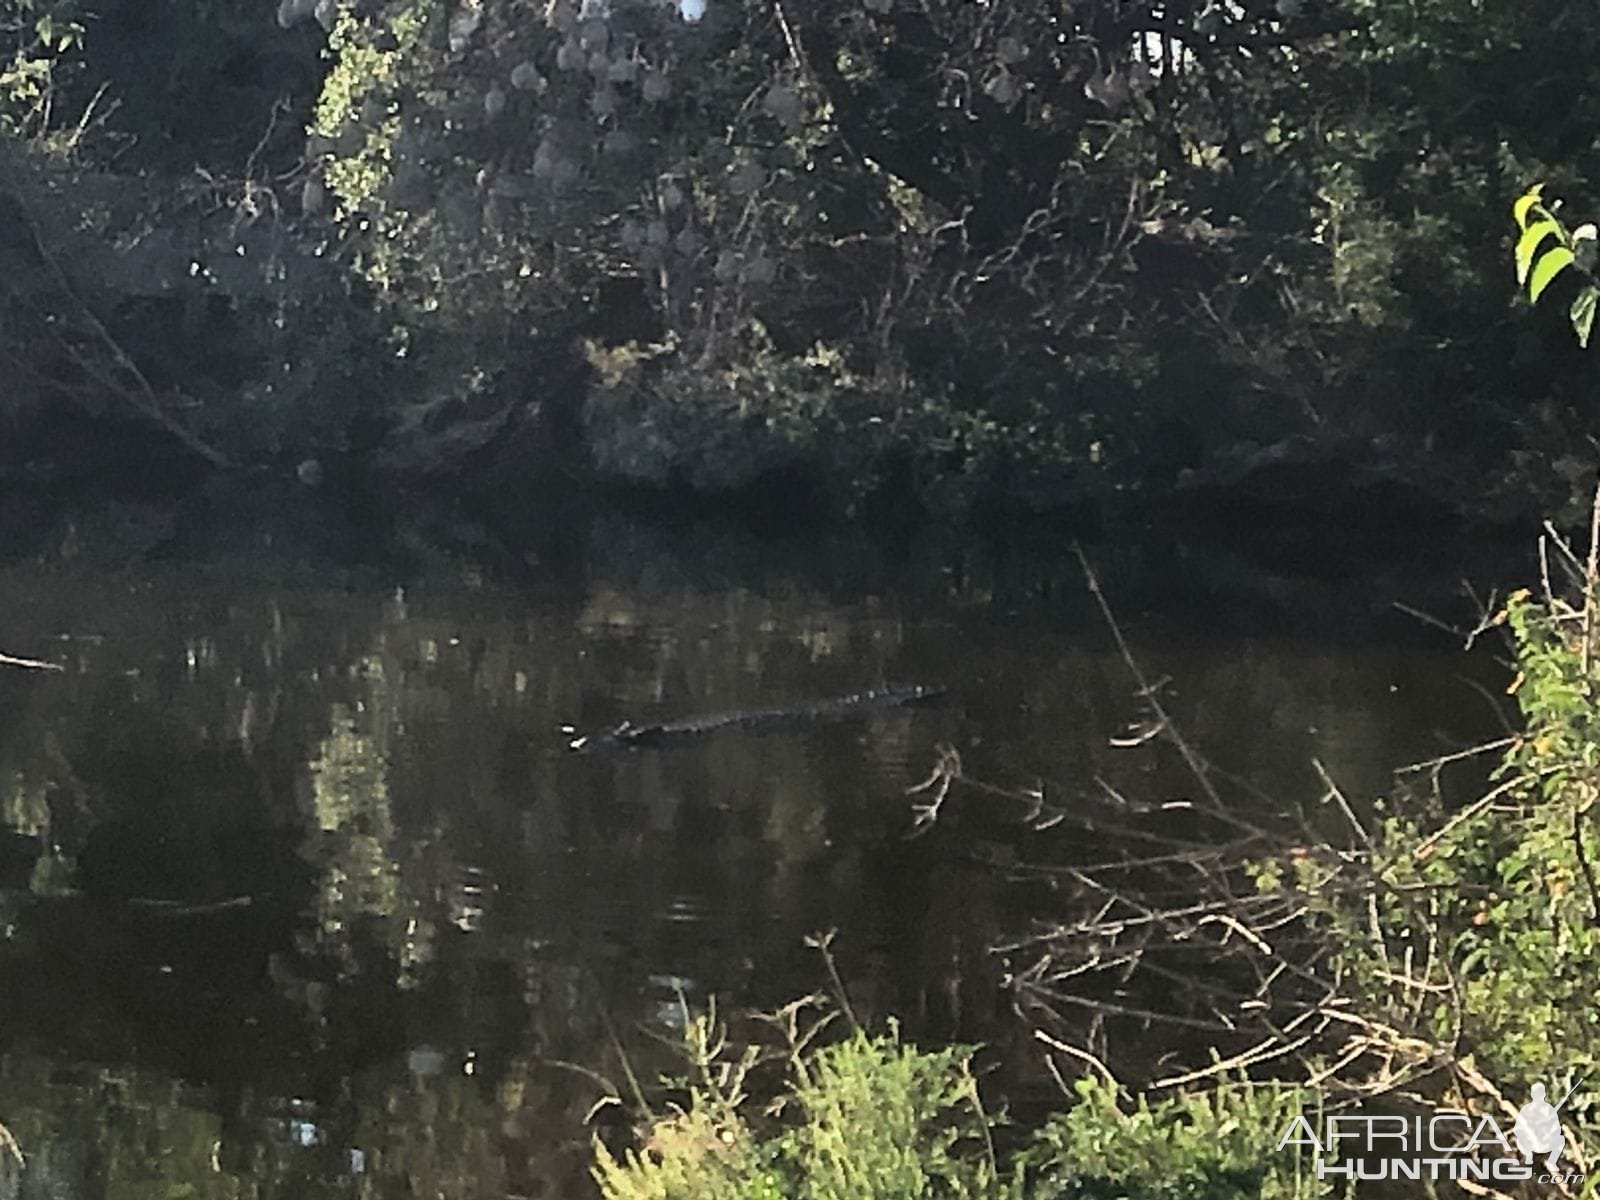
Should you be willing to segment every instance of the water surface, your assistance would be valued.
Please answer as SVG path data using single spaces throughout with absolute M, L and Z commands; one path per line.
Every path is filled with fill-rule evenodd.
M 1044 786 L 1065 802 L 1105 781 L 1126 796 L 1162 800 L 1192 786 L 1169 760 L 1109 744 L 1139 712 L 1131 681 L 1067 554 L 1009 559 L 964 552 L 911 563 L 813 548 L 662 540 L 617 522 L 599 528 L 580 560 L 508 574 L 464 554 L 335 570 L 277 547 L 174 552 L 134 565 L 50 550 L 0 568 L 0 649 L 61 663 L 60 673 L 0 669 L 0 1114 L 28 1154 L 27 1168 L 0 1167 L 0 1196 L 583 1196 L 586 1112 L 617 1073 L 620 1044 L 648 1075 L 684 1003 L 771 1007 L 827 983 L 807 936 L 829 928 L 852 1001 L 867 1020 L 898 1013 L 917 1037 L 982 1039 L 1026 1053 L 989 947 L 1052 912 L 1049 897 L 1008 885 L 1002 866 L 1059 851 L 1021 828 L 1004 801 L 960 796 L 937 826 L 915 839 L 907 787 L 927 776 L 940 744 L 958 748 L 970 773 L 1009 786 Z M 1167 549 L 1099 553 L 1137 655 L 1197 744 L 1260 788 L 1262 808 L 1300 804 L 1319 793 L 1314 757 L 1360 802 L 1387 790 L 1394 767 L 1496 731 L 1493 663 L 1463 658 L 1448 637 L 1392 619 L 1385 581 L 1317 582 L 1247 570 L 1207 574 Z M 798 703 L 891 682 L 945 687 L 942 703 L 623 753 L 572 754 L 574 733 L 734 708 Z

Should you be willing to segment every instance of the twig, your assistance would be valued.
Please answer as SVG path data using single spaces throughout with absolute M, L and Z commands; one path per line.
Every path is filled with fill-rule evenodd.
M 792 62 L 795 68 L 804 75 L 806 71 L 806 57 L 787 17 L 781 0 L 774 0 L 773 4 L 774 14 L 784 38 Z
M 938 758 L 928 778 L 921 783 L 906 789 L 906 795 L 916 795 L 932 791 L 930 800 L 913 805 L 913 827 L 905 836 L 908 840 L 925 834 L 938 819 L 953 782 L 961 777 L 962 765 L 958 752 L 951 746 L 941 745 L 936 748 Z
M 1416 773 L 1424 771 L 1434 772 L 1440 767 L 1450 763 L 1480 756 L 1486 753 L 1506 749 L 1518 740 L 1514 734 L 1509 736 L 1459 751 L 1443 755 L 1430 759 L 1409 764 L 1396 768 L 1395 774 L 1399 775 Z
M 56 671 L 63 671 L 64 667 L 60 664 L 34 659 L 14 656 L 0 652 L 0 666 L 7 666 L 25 669 Z
M 1575 807 L 1572 816 L 1572 839 L 1577 859 L 1583 876 L 1590 900 L 1591 922 L 1600 927 L 1600 888 L 1597 888 L 1595 873 L 1584 846 L 1583 839 L 1583 820 L 1586 810 L 1582 807 Z
M 1081 546 L 1074 542 L 1074 552 L 1084 573 L 1088 589 L 1095 600 L 1112 635 L 1120 656 L 1154 715 L 1163 735 L 1178 751 L 1201 789 L 1217 811 L 1223 811 L 1224 807 L 1202 759 L 1193 750 L 1171 719 L 1158 698 L 1156 691 L 1133 655 L 1100 585 L 1099 579 Z
M 804 942 L 807 946 L 818 950 L 822 957 L 835 991 L 835 998 L 842 1012 L 852 1028 L 858 1033 L 864 1032 L 864 1027 L 859 1021 L 851 1005 L 847 990 L 838 969 L 831 947 L 838 932 L 834 928 L 823 932 L 807 936 Z
M 1549 520 L 1543 522 L 1547 540 L 1559 550 L 1574 583 L 1581 582 L 1585 574 L 1585 562 L 1579 558 L 1569 542 L 1560 534 Z
M 1403 602 L 1397 600 L 1392 602 L 1393 608 L 1417 620 L 1422 623 L 1454 636 L 1461 637 L 1467 636 L 1463 630 L 1456 626 L 1451 625 Z
M 654 1121 L 656 1115 L 649 1103 L 643 1088 L 634 1071 L 631 1062 L 614 1028 L 608 1011 L 602 1006 L 600 1014 L 606 1029 L 607 1037 L 617 1054 L 625 1076 L 641 1111 Z M 620 1096 L 620 1090 L 608 1081 L 601 1080 L 611 1093 Z
M 1152 1024 L 1159 1024 L 1211 1033 L 1234 1034 L 1238 1032 L 1236 1026 L 1220 1020 L 1208 1021 L 1172 1013 L 1069 994 L 1053 996 L 1053 999 L 1103 1015 L 1137 1019 Z
M 1105 1080 L 1115 1088 L 1121 1087 L 1108 1067 L 1100 1059 L 1086 1051 L 1059 1040 L 1042 1029 L 1033 1030 L 1035 1039 L 1054 1049 L 1087 1063 L 1101 1074 Z
M 983 1104 L 976 1076 L 972 1071 L 969 1060 L 965 1072 L 969 1099 L 982 1132 L 986 1156 L 992 1178 L 998 1180 L 1000 1176 L 1000 1165 L 993 1137 L 993 1129 L 995 1122 L 988 1115 Z
M 1585 681 L 1592 678 L 1593 647 L 1596 601 L 1596 583 L 1600 576 L 1600 484 L 1597 484 L 1596 494 L 1591 507 L 1588 556 L 1585 565 L 1584 582 L 1584 627 L 1581 641 L 1583 674 Z
M 1206 1067 L 1157 1080 L 1151 1083 L 1151 1089 L 1163 1089 L 1181 1086 L 1204 1079 L 1224 1074 L 1231 1070 L 1246 1068 L 1289 1055 L 1312 1040 L 1313 1034 L 1303 1035 L 1286 1043 L 1280 1043 L 1279 1035 L 1275 1034 L 1248 1050 L 1227 1059 L 1220 1060 Z
M 1336 801 L 1338 807 L 1348 823 L 1355 831 L 1370 854 L 1374 848 L 1369 834 L 1356 815 L 1340 789 L 1319 759 L 1313 758 L 1312 763 L 1314 769 L 1326 789 L 1323 799 Z
M 1448 820 L 1443 826 L 1421 842 L 1413 851 L 1413 859 L 1420 859 L 1427 856 L 1436 844 L 1461 824 L 1474 818 L 1505 794 L 1532 781 L 1536 776 L 1525 773 L 1504 781 L 1476 801 L 1461 810 Z
M 606 1089 L 609 1098 L 620 1102 L 619 1090 L 612 1081 L 592 1068 L 566 1060 L 553 1058 L 544 1058 L 539 1060 L 545 1065 L 577 1074 Z

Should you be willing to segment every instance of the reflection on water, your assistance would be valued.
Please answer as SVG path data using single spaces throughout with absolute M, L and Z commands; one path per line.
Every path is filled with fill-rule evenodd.
M 126 573 L 56 562 L 0 569 L 0 649 L 61 661 L 65 672 L 0 671 L 0 1113 L 28 1154 L 26 1169 L 0 1162 L 0 1196 L 582 1196 L 586 1115 L 624 1042 L 647 1074 L 655 1051 L 640 1030 L 670 1031 L 687 1000 L 773 1006 L 823 982 L 806 934 L 837 927 L 839 960 L 858 1012 L 903 1015 L 918 1035 L 1004 1041 L 1014 1034 L 986 947 L 1045 911 L 983 864 L 1033 853 L 1003 813 L 968 810 L 913 841 L 906 787 L 926 775 L 939 742 L 959 747 L 973 773 L 1016 784 L 1047 780 L 1068 794 L 1100 775 L 1129 796 L 1166 797 L 1186 786 L 1159 758 L 1108 746 L 1135 711 L 1125 673 L 1078 591 L 1004 588 L 995 576 L 950 569 L 940 587 L 706 576 L 690 563 L 615 551 L 567 577 L 497 586 L 476 569 L 342 587 L 231 582 L 199 562 Z M 1196 741 L 1287 804 L 1315 793 L 1314 754 L 1354 796 L 1376 796 L 1395 765 L 1456 744 L 1492 719 L 1448 643 L 1367 635 L 1320 641 L 1292 628 L 1249 632 L 1141 603 L 1129 629 L 1150 672 L 1174 677 L 1172 704 Z M 892 682 L 945 686 L 945 703 L 753 733 L 727 730 L 679 747 L 576 756 L 565 745 L 578 732 L 718 710 L 800 703 Z

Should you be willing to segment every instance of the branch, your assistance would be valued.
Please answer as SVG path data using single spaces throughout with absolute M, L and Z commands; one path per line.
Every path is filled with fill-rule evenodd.
M 800 38 L 808 63 L 832 105 L 835 119 L 847 142 L 861 155 L 876 160 L 883 169 L 952 212 L 961 211 L 972 199 L 960 184 L 935 168 L 924 158 L 908 153 L 904 145 L 885 132 L 881 121 L 863 110 L 855 91 L 844 78 L 837 65 L 838 45 L 828 31 L 814 25 L 801 31 Z
M 5 666 L 28 669 L 63 672 L 64 667 L 59 664 L 33 659 L 14 656 L 0 652 L 0 666 Z
M 36 253 L 49 270 L 62 294 L 77 310 L 82 320 L 113 361 L 135 384 L 135 388 L 122 387 L 107 379 L 108 386 L 144 417 L 171 435 L 185 447 L 215 468 L 229 465 L 226 457 L 164 411 L 156 394 L 141 370 L 84 300 L 78 294 L 65 270 L 46 244 L 19 188 L 10 188 L 10 193 L 17 206 L 20 221 Z
M 1120 26 L 1119 33 L 1129 42 L 1139 34 L 1156 33 L 1179 42 L 1199 58 L 1205 58 L 1208 52 L 1235 50 L 1256 51 L 1288 48 L 1336 34 L 1358 32 L 1370 28 L 1370 21 L 1347 15 L 1332 17 L 1313 23 L 1296 23 L 1294 29 L 1270 34 L 1250 31 L 1241 23 L 1214 35 L 1201 34 L 1193 26 L 1173 14 L 1159 19 L 1133 19 Z

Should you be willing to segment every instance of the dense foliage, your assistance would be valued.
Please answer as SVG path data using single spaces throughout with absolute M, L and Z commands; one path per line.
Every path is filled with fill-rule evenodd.
M 9 0 L 0 11 L 11 57 L 0 96 L 10 138 L 79 164 L 168 181 L 150 216 L 158 230 L 194 220 L 196 206 L 238 228 L 278 230 L 269 301 L 243 294 L 220 238 L 171 246 L 202 306 L 241 360 L 231 372 L 164 354 L 149 302 L 97 296 L 95 306 L 157 392 L 234 457 L 369 450 L 385 429 L 440 451 L 400 454 L 457 470 L 476 449 L 496 450 L 530 403 L 557 410 L 602 478 L 718 491 L 778 477 L 811 479 L 843 510 L 883 491 L 957 509 L 985 499 L 1039 507 L 1227 477 L 1265 448 L 1355 478 L 1357 463 L 1455 510 L 1500 516 L 1567 499 L 1590 457 L 1580 438 L 1587 368 L 1546 322 L 1508 308 L 1498 280 L 1505 203 L 1535 180 L 1590 195 L 1596 175 L 1585 65 L 1600 36 L 1600 16 L 1550 0 L 1489 10 L 1462 0 L 1396 5 L 1363 0 L 1078 0 L 1068 5 L 745 0 L 284 0 L 275 8 L 228 0 L 147 6 L 124 0 Z M 331 382 L 353 367 L 382 382 L 384 401 L 323 411 Z M 584 393 L 541 387 L 561 363 L 591 363 Z M 300 261 L 347 266 L 347 293 Z M 113 226 L 117 246 L 149 243 Z
M 596 1179 L 606 1200 L 882 1200 L 933 1196 L 967 1200 L 1311 1200 L 1335 1195 L 1334 1186 L 1318 1179 L 1295 1151 L 1275 1153 L 1276 1133 L 1312 1101 L 1300 1090 L 1232 1081 L 1212 1092 L 1128 1103 L 1115 1086 L 1093 1077 L 1079 1081 L 1074 1105 L 1036 1131 L 1002 1164 L 995 1142 L 1004 1120 L 984 1110 L 966 1049 L 928 1051 L 903 1043 L 895 1032 L 876 1037 L 858 1030 L 834 1045 L 795 1045 L 787 1057 L 789 1077 L 764 1118 L 744 1091 L 746 1076 L 760 1055 L 752 1046 L 740 1056 L 711 1036 L 704 1015 L 691 1021 L 686 1042 L 699 1079 L 689 1086 L 690 1105 L 651 1121 L 645 1148 L 618 1156 L 597 1143 Z
M 680 471 L 702 488 L 744 483 L 765 470 L 818 461 L 859 488 L 890 478 L 964 500 L 995 491 L 1040 503 L 1159 481 L 1245 445 L 1302 434 L 1326 444 L 1384 434 L 1406 443 L 1414 478 L 1450 468 L 1422 447 L 1477 453 L 1517 424 L 1540 436 L 1515 393 L 1547 384 L 1558 363 L 1516 356 L 1489 249 L 1504 237 L 1490 198 L 1521 189 L 1523 167 L 1507 153 L 1553 150 L 1547 119 L 1535 105 L 1482 106 L 1496 77 L 1511 84 L 1515 54 L 1596 37 L 1573 13 L 1522 8 L 1493 19 L 1466 5 L 1167 4 L 1040 6 L 719 3 L 684 9 L 642 0 L 583 5 L 385 3 L 341 22 L 319 112 L 329 180 L 346 216 L 364 229 L 364 265 L 409 305 L 440 306 L 456 327 L 582 319 L 632 369 L 593 394 L 585 416 L 604 470 L 657 483 Z M 1562 147 L 1569 176 L 1589 165 Z

